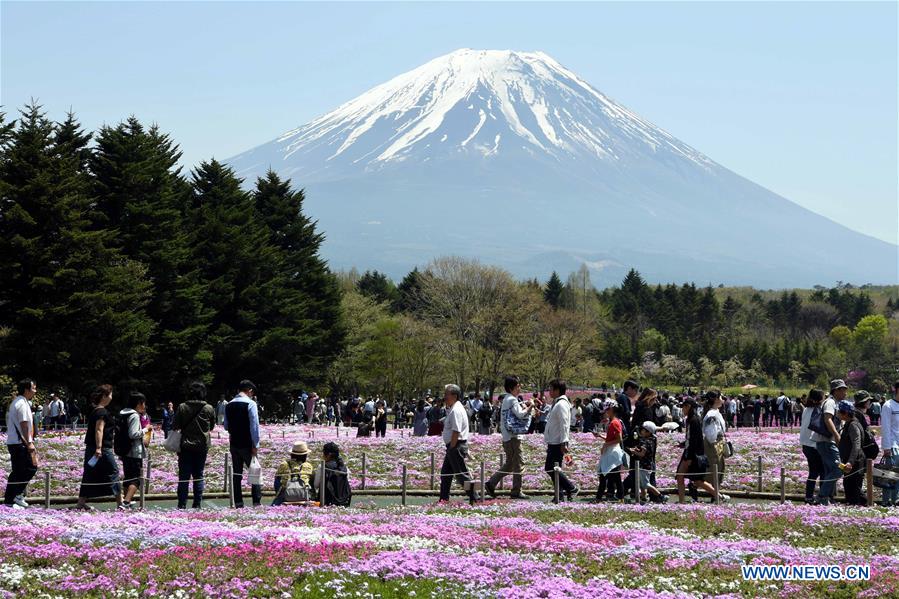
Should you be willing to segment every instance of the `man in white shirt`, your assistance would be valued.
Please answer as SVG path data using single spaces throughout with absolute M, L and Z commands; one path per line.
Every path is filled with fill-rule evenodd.
M 504 384 L 506 394 L 503 398 L 500 409 L 500 429 L 505 458 L 502 468 L 493 474 L 485 484 L 485 490 L 491 497 L 495 497 L 495 488 L 507 474 L 512 473 L 512 487 L 510 497 L 520 499 L 528 498 L 521 491 L 522 478 L 521 474 L 523 463 L 521 456 L 520 441 L 517 434 L 510 431 L 506 421 L 510 412 L 518 419 L 525 420 L 530 412 L 531 402 L 519 402 L 518 396 L 521 390 L 519 379 L 514 376 L 506 376 Z
M 64 424 L 65 410 L 64 403 L 55 393 L 51 393 L 48 408 L 48 419 L 47 423 L 49 428 L 57 429 L 60 425 Z
M 883 450 L 883 455 L 887 463 L 893 466 L 899 466 L 899 380 L 893 384 L 893 398 L 884 403 L 881 409 L 881 446 Z M 883 488 L 882 506 L 899 506 L 899 482 L 890 488 Z
M 461 402 L 462 394 L 460 387 L 450 384 L 445 387 L 444 397 L 446 412 L 442 436 L 443 440 L 446 445 L 446 453 L 441 469 L 440 492 L 440 501 L 448 501 L 453 478 L 456 478 L 463 487 L 471 480 L 465 460 L 468 456 L 467 444 L 469 435 L 469 427 L 467 414 Z M 470 501 L 475 501 L 474 490 L 470 486 L 469 491 L 469 497 Z
M 7 430 L 7 448 L 10 455 L 11 465 L 4 497 L 4 506 L 23 508 L 28 507 L 25 497 L 27 486 L 37 471 L 37 456 L 34 443 L 33 416 L 30 403 L 36 393 L 36 383 L 30 379 L 24 379 L 17 384 L 17 396 L 11 403 L 8 409 L 6 422 Z
M 555 480 L 554 470 L 556 466 L 561 467 L 569 450 L 570 420 L 570 402 L 566 396 L 567 386 L 563 381 L 555 379 L 550 382 L 550 389 L 549 393 L 554 402 L 547 416 L 544 434 L 544 439 L 547 444 L 547 455 L 545 465 L 545 470 L 552 480 Z M 564 473 L 560 471 L 559 478 L 560 494 L 564 494 L 569 501 L 580 491 L 567 477 Z
M 823 435 L 812 431 L 811 440 L 815 442 L 817 450 L 821 458 L 824 471 L 820 482 L 818 502 L 828 506 L 836 494 L 836 481 L 843 476 L 839 467 L 840 459 L 838 448 L 840 437 L 841 420 L 836 416 L 836 405 L 847 397 L 848 387 L 842 379 L 836 379 L 830 382 L 831 395 L 822 403 L 823 421 L 830 435 Z

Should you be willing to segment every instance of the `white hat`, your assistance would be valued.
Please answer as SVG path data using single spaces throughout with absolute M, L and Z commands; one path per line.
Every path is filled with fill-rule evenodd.
M 655 423 L 651 421 L 646 421 L 642 423 L 641 427 L 645 429 L 652 434 L 656 434 L 657 427 Z

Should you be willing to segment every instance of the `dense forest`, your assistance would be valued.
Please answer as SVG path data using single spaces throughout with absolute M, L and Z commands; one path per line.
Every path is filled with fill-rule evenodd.
M 231 169 L 213 159 L 182 173 L 179 148 L 168 135 L 133 118 L 86 134 L 74 115 L 52 123 L 37 105 L 25 107 L 15 121 L 0 119 L 0 385 L 30 375 L 48 387 L 77 395 L 96 382 L 111 382 L 121 389 L 139 388 L 156 400 L 179 395 L 189 380 L 204 379 L 216 394 L 231 392 L 240 378 L 253 378 L 269 402 L 306 387 L 330 395 L 366 393 L 412 397 L 449 381 L 491 392 L 507 371 L 520 374 L 532 388 L 543 388 L 551 377 L 564 376 L 576 384 L 618 383 L 628 375 L 656 385 L 811 385 L 841 375 L 873 391 L 885 390 L 899 366 L 899 286 L 858 288 L 842 283 L 810 290 L 764 291 L 683 284 L 650 285 L 634 270 L 615 288 L 595 290 L 586 265 L 563 281 L 555 272 L 547 281 L 517 281 L 505 270 L 460 257 L 439 258 L 410 272 L 397 283 L 378 271 L 332 273 L 318 252 L 325 236 L 303 212 L 304 192 L 271 172 L 247 188 Z

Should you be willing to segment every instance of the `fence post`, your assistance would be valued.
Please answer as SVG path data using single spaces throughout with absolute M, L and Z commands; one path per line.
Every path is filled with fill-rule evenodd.
M 44 474 L 44 482 L 45 486 L 44 499 L 44 505 L 45 509 L 50 509 L 50 491 L 51 475 L 48 469 Z
M 485 499 L 485 463 L 482 459 L 480 462 L 480 500 L 483 502 Z
M 434 452 L 430 452 L 430 490 L 433 491 L 435 486 L 435 456 Z
M 720 504 L 720 493 L 718 473 L 718 465 L 717 460 L 711 464 L 711 470 L 713 477 L 713 486 L 715 493 L 714 503 L 717 505 Z
M 235 505 L 235 490 L 233 484 L 233 465 L 230 461 L 226 463 L 226 477 L 228 480 L 228 491 L 229 507 L 234 509 Z
M 326 471 L 324 462 L 322 462 L 320 466 L 320 475 L 319 479 L 320 483 L 319 504 L 323 508 L 325 504 L 325 495 L 326 483 L 325 479 Z M 363 454 L 363 460 L 365 455 Z
M 760 494 L 763 490 L 762 467 L 762 457 L 763 456 L 759 455 L 757 460 L 758 466 L 758 474 L 757 489 Z
M 504 469 L 504 453 L 499 455 L 499 472 L 502 473 Z M 498 488 L 503 489 L 505 477 L 506 476 L 502 475 L 499 480 Z
M 874 463 L 872 459 L 866 459 L 866 480 L 867 506 L 871 508 L 874 504 L 874 496 L 873 473 L 873 465 Z
M 781 467 L 780 472 L 780 502 L 785 504 L 785 468 Z
M 223 492 L 227 493 L 230 483 L 231 485 L 230 479 L 228 474 L 229 470 L 230 462 L 230 453 L 226 453 L 225 456 L 224 471 L 224 475 Z
M 407 468 L 406 464 L 402 464 L 402 474 L 401 497 L 401 503 L 405 508 L 407 501 L 406 502 L 407 491 Z
M 641 494 L 640 467 L 639 460 L 635 459 L 634 462 L 635 469 L 634 470 L 634 502 L 639 503 Z
M 363 451 L 362 456 L 361 481 L 360 490 L 365 490 L 366 483 L 367 461 L 367 455 Z
M 145 488 L 145 493 L 149 493 L 150 483 L 152 468 L 152 453 L 148 451 L 147 459 L 146 474 L 146 478 L 144 482 Z
M 559 479 L 561 467 L 557 462 L 554 467 L 554 503 L 560 503 L 560 483 Z

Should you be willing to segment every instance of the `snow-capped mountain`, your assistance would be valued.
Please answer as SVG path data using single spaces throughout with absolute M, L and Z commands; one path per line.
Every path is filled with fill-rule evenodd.
M 395 276 L 442 253 L 475 255 L 526 276 L 545 276 L 550 269 L 573 270 L 581 261 L 591 265 L 599 282 L 612 282 L 633 265 L 652 279 L 755 284 L 774 287 L 831 283 L 836 280 L 885 283 L 897 281 L 897 248 L 846 229 L 742 178 L 611 99 L 542 52 L 486 51 L 463 49 L 438 58 L 378 86 L 322 116 L 228 161 L 249 186 L 270 168 L 307 190 L 307 211 L 319 220 L 328 238 L 324 252 L 335 267 L 379 268 Z M 810 229 L 821 233 L 817 240 L 806 240 Z

